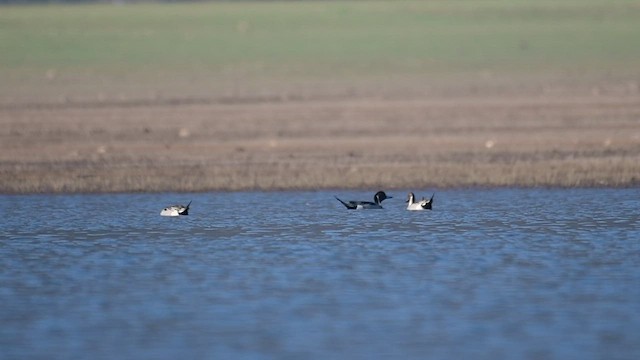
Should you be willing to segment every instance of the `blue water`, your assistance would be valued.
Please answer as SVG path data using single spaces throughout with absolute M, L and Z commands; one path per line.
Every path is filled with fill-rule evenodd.
M 374 191 L 159 194 L 0 196 L 0 358 L 7 359 L 588 359 L 640 359 L 640 189 L 499 189 L 436 191 L 434 211 L 410 212 L 404 210 L 405 191 L 387 191 L 395 199 L 385 200 L 383 210 L 347 211 L 333 197 L 369 200 Z M 158 216 L 163 206 L 194 200 L 189 217 L 169 218 Z M 426 190 L 416 192 L 419 197 L 431 194 Z

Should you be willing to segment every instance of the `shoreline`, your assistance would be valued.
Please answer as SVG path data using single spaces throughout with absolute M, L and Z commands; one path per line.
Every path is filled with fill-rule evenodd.
M 25 107 L 0 107 L 0 194 L 144 193 L 175 192 L 315 190 L 330 189 L 370 189 L 520 187 L 590 187 L 623 188 L 640 186 L 640 97 L 575 97 L 482 97 L 461 96 L 445 98 L 346 98 L 335 101 L 317 100 L 220 103 L 189 102 L 180 105 L 144 103 L 134 106 L 108 105 L 37 108 Z
M 587 186 L 523 186 L 519 185 L 487 186 L 483 185 L 471 186 L 436 187 L 416 188 L 375 187 L 365 188 L 320 188 L 306 189 L 302 188 L 280 189 L 275 188 L 269 189 L 222 189 L 179 191 L 119 191 L 111 192 L 107 191 L 95 192 L 87 192 L 83 191 L 73 192 L 0 192 L 0 196 L 17 196 L 15 197 L 45 195 L 49 196 L 94 195 L 137 195 L 146 194 L 150 195 L 157 194 L 184 194 L 231 193 L 252 193 L 256 192 L 273 193 L 304 192 L 326 192 L 335 191 L 346 192 L 350 191 L 359 192 L 374 192 L 380 190 L 387 192 L 402 191 L 409 191 L 413 192 L 422 191 L 437 193 L 441 191 L 474 190 L 480 191 L 499 190 L 592 190 L 615 190 L 640 189 L 640 182 L 635 184 L 616 186 L 601 185 Z

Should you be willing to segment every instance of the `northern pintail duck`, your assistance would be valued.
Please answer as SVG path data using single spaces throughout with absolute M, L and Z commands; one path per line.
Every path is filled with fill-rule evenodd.
M 191 200 L 186 206 L 182 205 L 175 205 L 169 206 L 163 209 L 160 214 L 162 216 L 181 216 L 188 215 L 189 207 L 191 203 Z
M 393 196 L 388 196 L 382 191 L 378 191 L 374 196 L 374 202 L 362 201 L 343 201 L 337 197 L 334 197 L 340 202 L 348 209 L 358 209 L 356 210 L 365 209 L 382 209 L 381 202 L 386 199 L 391 198 Z
M 409 192 L 407 201 L 408 205 L 407 206 L 407 210 L 431 210 L 433 205 L 434 193 L 429 200 L 427 200 L 423 197 L 421 201 L 416 202 L 415 199 L 415 195 L 411 192 Z

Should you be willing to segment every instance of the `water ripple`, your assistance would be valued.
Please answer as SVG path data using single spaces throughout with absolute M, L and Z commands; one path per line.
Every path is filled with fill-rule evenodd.
M 502 189 L 437 191 L 434 211 L 405 212 L 402 191 L 386 202 L 383 211 L 347 211 L 327 192 L 81 195 L 2 196 L 3 236 L 0 242 L 0 322 L 0 345 L 6 358 L 112 358 L 115 350 L 122 358 L 351 358 L 527 358 L 634 359 L 640 356 L 640 271 L 640 214 L 638 189 Z M 189 217 L 165 218 L 158 216 L 162 206 L 194 200 Z M 352 198 L 370 198 L 370 192 L 351 192 Z

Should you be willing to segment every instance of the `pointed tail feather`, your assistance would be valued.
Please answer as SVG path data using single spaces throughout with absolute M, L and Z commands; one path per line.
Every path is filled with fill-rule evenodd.
M 432 209 L 434 196 L 435 195 L 434 193 L 428 201 L 423 197 L 420 203 L 420 206 L 424 209 L 430 210 Z
M 180 215 L 188 215 L 189 208 L 191 203 L 193 202 L 191 201 L 190 201 L 182 212 L 180 212 Z
M 336 196 L 333 196 L 348 209 L 355 209 L 355 207 L 343 201 Z
M 434 197 L 435 193 L 434 192 L 428 202 L 426 202 L 426 206 L 423 208 L 431 210 L 432 209 Z

